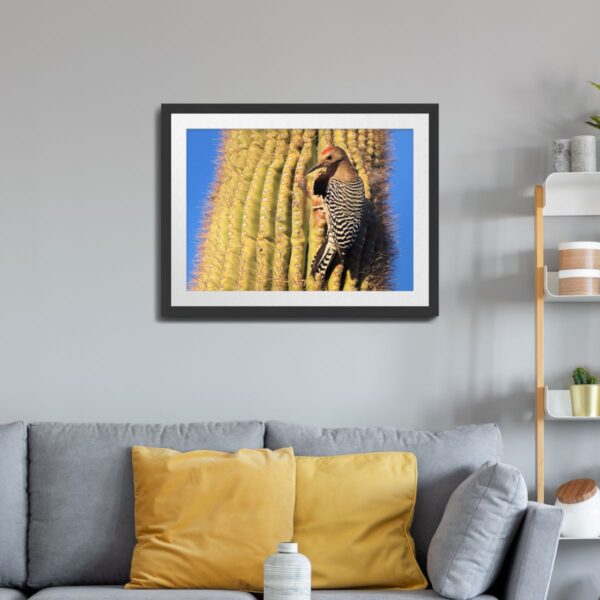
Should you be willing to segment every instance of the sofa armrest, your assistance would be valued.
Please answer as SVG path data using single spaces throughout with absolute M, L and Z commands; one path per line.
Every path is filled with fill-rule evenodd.
M 505 588 L 501 596 L 504 600 L 545 600 L 547 595 L 554 564 L 562 519 L 562 509 L 534 502 L 529 502 L 524 519 L 516 540 L 508 557 L 504 580 Z

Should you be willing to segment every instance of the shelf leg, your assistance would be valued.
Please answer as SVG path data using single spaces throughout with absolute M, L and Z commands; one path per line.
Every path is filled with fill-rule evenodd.
M 535 321 L 536 385 L 535 420 L 536 466 L 536 498 L 538 502 L 544 502 L 544 417 L 545 413 L 544 400 L 544 249 L 543 220 L 544 192 L 543 187 L 538 185 L 535 190 L 535 256 L 536 260 L 535 277 Z

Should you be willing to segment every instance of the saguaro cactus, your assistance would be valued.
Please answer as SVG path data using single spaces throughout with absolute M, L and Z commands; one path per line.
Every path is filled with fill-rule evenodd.
M 192 290 L 211 291 L 225 290 L 286 291 L 322 290 L 333 291 L 362 291 L 387 289 L 393 251 L 391 221 L 388 211 L 388 139 L 385 130 L 231 130 L 223 132 L 216 175 L 204 215 L 198 246 L 195 275 L 189 286 Z M 355 243 L 344 264 L 338 264 L 327 274 L 325 282 L 310 276 L 311 263 L 326 234 L 326 223 L 323 211 L 318 209 L 322 204 L 322 198 L 314 193 L 315 173 L 305 174 L 322 149 L 331 144 L 343 147 L 364 183 L 367 202 L 367 215 Z

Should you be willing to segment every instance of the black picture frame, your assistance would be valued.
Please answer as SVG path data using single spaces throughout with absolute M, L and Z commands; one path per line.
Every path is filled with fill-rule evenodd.
M 286 320 L 305 319 L 429 319 L 439 315 L 439 104 L 174 104 L 161 104 L 161 134 L 160 139 L 161 161 L 161 186 L 160 233 L 161 237 L 160 266 L 160 313 L 163 318 L 230 319 L 282 319 Z M 174 306 L 171 300 L 171 253 L 172 249 L 171 228 L 171 125 L 173 114 L 215 113 L 226 114 L 249 113 L 259 114 L 312 113 L 428 114 L 429 132 L 429 233 L 429 302 L 427 306 L 350 306 L 338 307 L 278 306 L 274 307 L 258 306 L 223 307 L 209 306 Z

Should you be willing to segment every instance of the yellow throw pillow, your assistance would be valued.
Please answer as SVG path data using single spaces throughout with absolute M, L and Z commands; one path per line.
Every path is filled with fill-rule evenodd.
M 296 457 L 296 498 L 294 539 L 299 545 L 299 551 L 307 556 L 312 564 L 312 584 L 315 589 L 381 587 L 410 590 L 427 588 L 427 581 L 416 562 L 413 540 L 410 533 L 416 495 L 417 467 L 415 454 L 402 452 L 375 453 L 318 457 Z
M 295 464 L 293 450 L 289 448 L 272 451 L 266 449 L 250 450 L 246 449 L 233 453 L 213 451 L 197 451 L 182 453 L 172 450 L 137 446 L 132 449 L 135 495 L 135 522 L 137 542 L 132 559 L 130 582 L 125 586 L 130 589 L 167 588 L 201 588 L 257 591 L 263 589 L 263 565 L 265 558 L 276 551 L 277 543 L 292 539 L 295 486 Z

